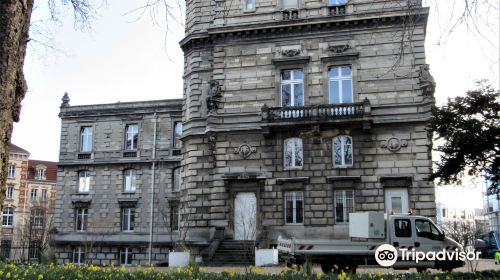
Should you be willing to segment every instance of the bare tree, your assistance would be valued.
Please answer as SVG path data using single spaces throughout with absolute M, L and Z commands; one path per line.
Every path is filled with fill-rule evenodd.
M 447 221 L 442 224 L 443 229 L 449 237 L 461 244 L 466 252 L 470 252 L 476 250 L 474 249 L 475 241 L 480 237 L 482 233 L 482 229 L 476 225 L 474 221 L 464 220 L 453 220 L 451 221 Z M 476 272 L 478 264 L 478 260 L 466 260 L 466 261 L 469 272 Z

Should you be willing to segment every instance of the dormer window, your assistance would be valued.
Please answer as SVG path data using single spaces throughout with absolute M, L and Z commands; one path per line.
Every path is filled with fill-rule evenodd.
M 39 180 L 44 180 L 46 179 L 45 174 L 45 170 L 46 172 L 45 168 L 39 167 L 37 167 L 36 170 L 36 179 Z

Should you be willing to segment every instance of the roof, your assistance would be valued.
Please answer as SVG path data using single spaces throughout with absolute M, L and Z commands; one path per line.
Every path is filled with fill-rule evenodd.
M 35 176 L 37 175 L 36 168 L 37 166 L 42 165 L 46 167 L 45 174 L 45 179 L 48 181 L 56 181 L 57 177 L 57 162 L 48 161 L 36 160 L 28 160 L 28 180 L 35 180 L 39 179 Z
M 9 143 L 10 151 L 12 153 L 18 153 L 25 154 L 29 155 L 30 153 L 24 149 L 19 147 L 20 146 L 14 145 L 16 144 Z

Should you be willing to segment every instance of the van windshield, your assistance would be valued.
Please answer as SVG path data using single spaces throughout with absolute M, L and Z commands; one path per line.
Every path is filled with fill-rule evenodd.
M 415 226 L 417 234 L 417 236 L 431 239 L 436 240 L 437 240 L 442 233 L 431 221 L 427 220 L 416 220 L 415 222 Z

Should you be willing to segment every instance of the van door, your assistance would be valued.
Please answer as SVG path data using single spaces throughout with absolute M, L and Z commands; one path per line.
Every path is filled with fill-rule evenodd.
M 402 253 L 401 249 L 408 249 L 413 248 L 414 244 L 413 227 L 411 221 L 411 219 L 402 217 L 396 217 L 391 220 L 391 228 L 392 226 L 391 235 L 391 245 L 398 249 L 398 262 L 394 263 L 394 267 L 406 268 L 407 267 L 413 267 L 414 263 L 406 261 L 404 263 L 402 260 Z
M 443 247 L 442 234 L 438 229 L 430 220 L 424 219 L 415 219 L 415 243 L 419 245 L 418 250 L 427 252 L 430 251 L 440 251 Z

